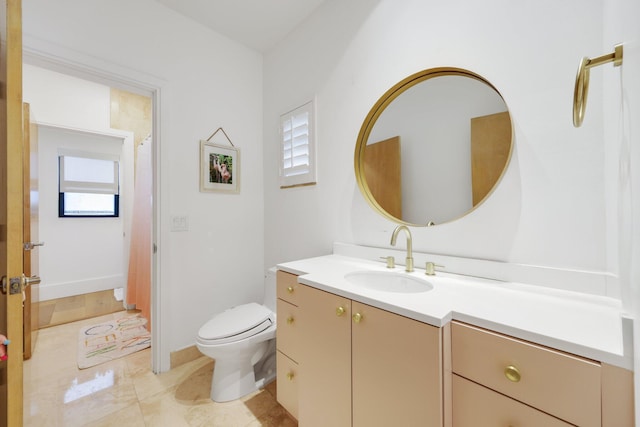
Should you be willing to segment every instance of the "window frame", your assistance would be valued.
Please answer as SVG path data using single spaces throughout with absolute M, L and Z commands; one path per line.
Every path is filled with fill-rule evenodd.
M 83 152 L 72 150 L 65 150 L 61 149 L 58 153 L 58 218 L 119 218 L 120 214 L 120 204 L 119 200 L 120 184 L 120 157 L 104 153 L 88 152 Z M 64 181 L 64 157 L 84 158 L 85 159 L 109 161 L 114 162 L 113 183 L 105 183 L 85 181 Z M 85 194 L 108 195 L 113 196 L 113 214 L 102 213 L 98 214 L 69 214 L 65 212 L 65 194 L 72 194 L 87 193 Z

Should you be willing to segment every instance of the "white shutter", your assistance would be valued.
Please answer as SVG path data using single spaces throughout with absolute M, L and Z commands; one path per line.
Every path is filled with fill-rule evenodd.
M 282 188 L 302 185 L 315 184 L 315 147 L 313 102 L 311 101 L 281 116 L 280 184 Z

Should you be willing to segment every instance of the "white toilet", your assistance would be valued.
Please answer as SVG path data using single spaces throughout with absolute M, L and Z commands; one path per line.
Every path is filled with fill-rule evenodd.
M 237 399 L 263 387 L 275 379 L 276 371 L 275 339 L 276 335 L 276 269 L 272 268 L 266 274 L 264 304 L 248 303 L 231 308 L 213 317 L 199 329 L 196 345 L 201 353 L 215 360 L 211 391 L 211 399 L 219 403 Z

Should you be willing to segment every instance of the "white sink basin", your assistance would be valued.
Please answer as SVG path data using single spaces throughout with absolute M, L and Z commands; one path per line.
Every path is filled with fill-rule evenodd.
M 372 271 L 365 270 L 348 273 L 344 276 L 346 280 L 353 284 L 367 289 L 386 292 L 401 293 L 419 293 L 429 291 L 433 289 L 433 285 L 426 280 L 410 275 L 398 272 Z

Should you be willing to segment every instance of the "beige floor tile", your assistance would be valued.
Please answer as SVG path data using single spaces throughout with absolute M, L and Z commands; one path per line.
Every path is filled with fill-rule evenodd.
M 150 397 L 160 392 L 177 387 L 181 383 L 192 374 L 207 364 L 212 364 L 212 360 L 205 357 L 203 357 L 164 373 L 156 374 L 149 370 L 141 372 L 133 378 L 138 397 L 141 401 Z
M 56 310 L 70 310 L 74 309 L 83 308 L 85 304 L 85 297 L 86 296 L 82 295 L 75 296 L 63 298 L 56 300 Z
M 144 417 L 142 414 L 139 403 L 137 402 L 123 409 L 109 415 L 96 421 L 85 424 L 88 427 L 145 427 Z
M 149 426 L 175 426 L 177 427 L 190 425 L 185 418 L 188 407 L 177 402 L 174 397 L 174 389 L 169 389 L 156 393 L 150 397 L 139 402 L 144 418 L 145 424 Z
M 67 308 L 60 311 L 56 309 L 51 317 L 51 324 L 63 324 L 76 321 L 77 319 L 86 317 L 86 310 L 84 306 L 74 308 Z
M 194 370 L 187 376 L 181 379 L 175 390 L 175 397 L 177 401 L 185 404 L 198 403 L 202 402 L 206 403 L 210 402 L 211 383 L 214 366 L 214 360 L 203 358 L 204 359 L 195 365 L 199 366 L 204 363 L 202 366 Z
M 214 425 L 216 426 L 243 427 L 256 420 L 256 418 L 241 400 L 231 401 L 232 402 L 218 403 L 214 402 L 206 405 L 195 406 L 189 409 L 186 418 L 190 426 L 209 426 Z
M 211 379 L 215 365 L 213 360 L 203 356 L 161 374 L 154 374 L 151 370 L 151 349 L 146 349 L 122 358 L 83 370 L 77 368 L 77 342 L 80 328 L 86 326 L 125 316 L 130 314 L 125 311 L 52 327 L 41 330 L 33 357 L 24 363 L 24 426 L 46 426 L 169 426 L 272 427 L 294 427 L 298 425 L 275 400 L 275 383 L 242 399 L 225 403 L 217 403 L 210 400 Z
M 55 303 L 51 303 L 48 301 L 44 301 L 46 302 L 37 303 L 32 306 L 32 310 L 38 310 L 38 323 L 39 323 L 38 327 L 41 328 L 45 327 L 51 324 L 51 319 L 53 314 L 55 310 Z
M 129 406 L 137 403 L 137 398 L 133 385 L 129 383 L 125 385 L 115 385 L 100 391 L 95 391 L 85 396 L 80 397 L 63 405 L 61 417 L 64 426 L 83 426 L 89 423 L 117 413 Z

